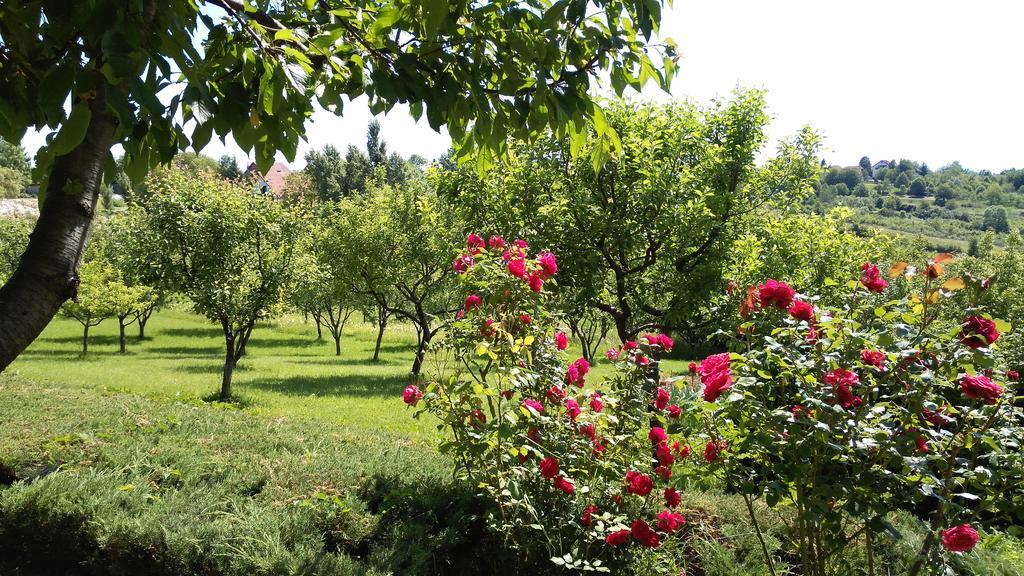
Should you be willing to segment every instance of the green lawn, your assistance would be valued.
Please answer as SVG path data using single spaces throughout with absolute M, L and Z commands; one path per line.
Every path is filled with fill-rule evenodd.
M 335 356 L 333 341 L 328 336 L 317 342 L 315 327 L 296 315 L 289 315 L 279 320 L 259 325 L 254 332 L 245 357 L 240 362 L 233 379 L 233 391 L 246 411 L 265 415 L 321 419 L 358 430 L 382 429 L 417 437 L 434 432 L 428 421 L 412 419 L 400 399 L 401 390 L 409 383 L 408 371 L 412 363 L 416 338 L 411 324 L 391 323 L 385 334 L 379 363 L 370 362 L 377 328 L 353 318 L 342 339 L 342 356 Z M 223 338 L 220 328 L 183 309 L 158 310 L 147 326 L 147 340 L 129 339 L 127 354 L 118 354 L 116 321 L 109 320 L 91 330 L 88 356 L 81 356 L 81 325 L 64 317 L 55 319 L 29 349 L 10 366 L 9 372 L 38 382 L 136 393 L 155 398 L 205 399 L 218 390 L 223 362 Z M 685 360 L 667 360 L 663 369 L 671 373 L 687 370 Z M 606 363 L 595 366 L 590 379 L 600 379 L 611 366 Z M 128 333 L 137 334 L 134 325 Z

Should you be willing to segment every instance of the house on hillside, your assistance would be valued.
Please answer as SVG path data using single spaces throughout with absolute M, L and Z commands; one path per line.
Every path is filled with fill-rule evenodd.
M 275 162 L 271 167 L 266 174 L 260 174 L 254 161 L 249 166 L 246 173 L 256 178 L 257 192 L 261 194 L 271 194 L 275 197 L 280 198 L 283 193 L 285 181 L 287 177 L 291 172 L 287 165 L 280 162 Z
M 874 163 L 871 167 L 871 174 L 873 178 L 877 174 L 879 170 L 883 169 L 892 168 L 891 163 L 887 160 L 881 160 Z

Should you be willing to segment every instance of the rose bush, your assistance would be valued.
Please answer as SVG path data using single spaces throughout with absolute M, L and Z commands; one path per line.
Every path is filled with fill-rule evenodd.
M 679 510 L 680 496 L 672 485 L 673 465 L 687 456 L 690 450 L 668 436 L 665 429 L 682 415 L 669 386 L 660 385 L 657 357 L 674 346 L 671 337 L 652 333 L 608 351 L 615 372 L 598 386 L 589 379 L 590 364 L 584 359 L 567 358 L 568 336 L 557 328 L 560 319 L 547 310 L 546 303 L 558 269 L 556 257 L 544 251 L 533 256 L 522 239 L 509 244 L 498 236 L 485 243 L 474 234 L 452 265 L 463 281 L 466 305 L 447 326 L 445 339 L 435 347 L 423 389 L 413 385 L 402 393 L 404 402 L 436 417 L 447 438 L 440 447 L 455 459 L 458 474 L 476 487 L 493 503 L 487 522 L 528 560 L 543 559 L 575 570 L 606 571 L 621 569 L 648 549 L 676 546 L 686 533 L 685 511 Z M 658 563 L 657 571 L 675 575 L 685 568 L 683 556 Z
M 1010 327 L 978 306 L 989 281 L 944 277 L 943 265 L 952 257 L 942 253 L 917 269 L 899 262 L 885 278 L 876 265 L 864 263 L 859 280 L 850 280 L 845 304 L 832 308 L 818 307 L 816 298 L 773 280 L 737 293 L 743 317 L 733 336 L 733 352 L 710 356 L 692 369 L 700 380 L 704 406 L 684 406 L 682 411 L 704 415 L 690 432 L 691 442 L 706 442 L 701 473 L 719 474 L 730 489 L 743 495 L 755 527 L 754 506 L 759 500 L 787 516 L 794 562 L 802 574 L 851 574 L 849 547 L 861 545 L 870 574 L 875 572 L 874 552 L 879 539 L 902 537 L 887 520 L 891 510 L 909 509 L 925 521 L 928 532 L 909 573 L 941 573 L 979 542 L 976 528 L 1001 517 L 1010 492 L 1021 490 L 1011 464 L 1020 454 L 1022 410 L 1014 404 L 1015 378 L 994 360 L 994 345 Z M 943 322 L 942 309 L 958 291 L 958 325 Z

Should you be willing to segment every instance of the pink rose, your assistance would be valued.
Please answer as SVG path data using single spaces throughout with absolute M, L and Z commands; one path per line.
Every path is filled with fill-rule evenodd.
M 467 238 L 467 247 L 472 250 L 477 250 L 484 247 L 484 241 L 482 237 L 474 233 L 470 233 Z
M 505 249 L 505 242 L 504 238 L 500 235 L 492 235 L 489 240 L 489 246 L 492 250 L 497 249 Z
M 557 349 L 561 351 L 566 350 L 568 343 L 568 339 L 566 333 L 562 331 L 557 331 L 554 336 L 554 341 Z
M 600 413 L 603 408 L 603 403 L 601 399 L 600 395 L 595 393 L 590 400 L 590 408 L 593 412 Z
M 681 415 L 681 408 L 676 404 L 672 404 L 667 407 L 667 411 L 670 418 L 679 418 Z
M 452 266 L 454 271 L 459 274 L 465 273 L 474 263 L 473 257 L 468 254 L 463 254 L 456 258 Z
M 620 348 L 609 348 L 606 353 L 606 357 L 610 360 L 615 361 L 619 359 L 620 353 Z
M 538 262 L 545 278 L 553 276 L 557 273 L 558 267 L 555 256 L 549 252 L 541 252 L 538 256 Z
M 654 443 L 659 443 L 663 442 L 667 440 L 667 435 L 664 429 L 660 427 L 652 427 L 649 432 L 648 436 L 650 441 Z
M 508 261 L 507 268 L 508 272 L 514 277 L 522 279 L 526 277 L 526 272 L 525 261 L 519 258 Z
M 472 310 L 480 307 L 482 303 L 482 299 L 477 294 L 471 294 L 465 298 L 464 306 L 465 310 Z
M 528 276 L 527 281 L 528 285 L 532 292 L 536 293 L 541 291 L 543 287 L 543 279 L 540 274 L 534 273 Z
M 663 387 L 659 387 L 656 391 L 656 395 L 654 403 L 656 409 L 660 410 L 664 410 L 668 404 L 670 399 L 670 395 L 668 391 Z
M 571 422 L 575 422 L 577 418 L 581 413 L 581 410 L 579 406 L 577 401 L 571 398 L 567 398 L 565 403 L 567 414 Z
M 423 396 L 422 392 L 414 385 L 408 385 L 403 391 L 403 401 L 408 405 L 415 406 Z
M 528 409 L 532 409 L 538 413 L 542 413 L 544 409 L 543 405 L 539 401 L 529 398 L 527 398 L 522 401 L 522 406 Z

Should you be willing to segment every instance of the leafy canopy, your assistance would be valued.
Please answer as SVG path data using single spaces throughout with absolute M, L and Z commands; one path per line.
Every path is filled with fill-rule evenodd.
M 150 168 L 189 146 L 200 151 L 213 136 L 230 136 L 266 170 L 279 150 L 291 161 L 315 104 L 340 114 L 346 99 L 365 95 L 374 114 L 408 102 L 414 117 L 424 116 L 435 130 L 445 125 L 464 151 L 502 149 L 508 135 L 527 139 L 547 127 L 578 135 L 590 120 L 606 138 L 604 151 L 613 150 L 616 140 L 587 91 L 599 69 L 609 70 L 614 89 L 639 88 L 650 79 L 667 88 L 674 72 L 674 45 L 649 43 L 660 23 L 661 1 L 649 0 L 443 2 L 438 0 L 341 3 L 333 0 L 172 0 L 83 0 L 74 2 L 37 1 L 0 4 L 0 136 L 18 142 L 28 128 L 53 130 L 37 157 L 38 175 L 45 175 L 54 157 L 70 152 L 83 142 L 93 114 L 111 114 L 117 119 L 113 142 L 125 148 L 124 170 L 136 181 Z M 114 159 L 108 157 L 107 174 L 114 174 Z

